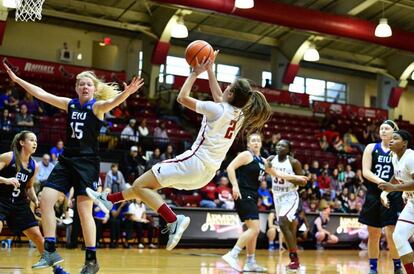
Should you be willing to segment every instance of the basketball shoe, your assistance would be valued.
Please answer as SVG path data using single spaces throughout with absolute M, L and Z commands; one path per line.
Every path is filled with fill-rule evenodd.
M 81 274 L 93 274 L 98 272 L 99 270 L 99 266 L 97 262 L 95 261 L 88 261 L 87 263 L 86 261 L 80 273 Z
M 33 265 L 32 266 L 33 269 L 39 269 L 57 265 L 58 264 L 64 261 L 62 257 L 55 251 L 53 252 L 49 252 L 45 250 L 42 255 L 39 261 Z
M 255 262 L 253 263 L 245 263 L 244 267 L 243 268 L 243 272 L 263 272 L 267 273 L 267 268 L 263 267 L 259 265 Z
M 239 264 L 237 257 L 232 256 L 230 252 L 229 252 L 222 256 L 222 259 L 228 264 L 235 270 L 239 272 L 242 272 L 242 270 Z
M 100 192 L 102 193 L 93 190 L 90 188 L 86 188 L 86 193 L 101 210 L 108 214 L 112 208 L 113 207 L 113 203 L 111 201 L 107 200 L 108 193 L 106 192 Z
M 161 233 L 165 233 L 169 232 L 169 239 L 167 243 L 166 250 L 170 251 L 178 244 L 184 232 L 187 228 L 190 222 L 190 218 L 186 216 L 182 215 L 177 215 L 177 219 L 174 223 L 167 224 L 167 227 Z

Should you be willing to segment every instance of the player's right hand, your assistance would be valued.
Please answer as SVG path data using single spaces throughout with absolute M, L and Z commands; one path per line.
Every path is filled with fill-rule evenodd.
M 232 195 L 234 200 L 236 200 L 240 198 L 241 200 L 241 194 L 238 186 L 233 186 L 232 189 Z
M 20 187 L 20 183 L 19 182 L 16 178 L 12 177 L 14 178 L 9 178 L 5 180 L 5 184 L 7 185 L 11 185 L 15 188 L 16 188 Z
M 4 61 L 3 64 L 3 65 L 7 73 L 12 81 L 14 82 L 19 78 L 16 75 L 11 69 Z
M 388 192 L 384 191 L 381 194 L 380 199 L 381 197 L 381 203 L 382 203 L 384 207 L 388 208 L 390 207 L 389 200 L 387 194 L 388 196 Z

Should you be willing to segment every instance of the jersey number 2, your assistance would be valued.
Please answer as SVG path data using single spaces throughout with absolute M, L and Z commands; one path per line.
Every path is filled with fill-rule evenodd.
M 74 138 L 78 139 L 82 139 L 83 135 L 83 131 L 82 127 L 84 126 L 84 123 L 80 122 L 71 122 L 70 125 L 72 129 L 72 133 L 71 137 Z
M 236 127 L 237 121 L 235 120 L 231 120 L 228 128 L 224 137 L 228 139 L 231 139 L 233 135 L 234 131 Z

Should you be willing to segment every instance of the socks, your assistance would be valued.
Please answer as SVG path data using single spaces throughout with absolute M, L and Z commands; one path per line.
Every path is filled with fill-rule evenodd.
M 373 259 L 369 259 L 370 269 L 371 270 L 378 272 L 377 271 L 377 265 L 378 259 L 376 258 L 371 258 Z
M 236 245 L 235 245 L 231 251 L 230 250 L 230 254 L 231 256 L 236 258 L 236 256 L 237 258 L 242 249 Z
M 289 257 L 292 262 L 294 262 L 298 261 L 297 248 L 293 248 L 295 249 L 290 249 L 289 252 Z
M 407 263 L 409 264 L 405 264 L 404 267 L 406 271 L 407 274 L 414 274 L 414 267 L 413 263 Z
M 85 260 L 86 262 L 91 261 L 92 261 L 96 262 L 97 258 L 96 260 L 96 247 L 94 246 L 92 247 L 86 247 L 85 252 Z
M 255 259 L 255 254 L 254 254 L 249 255 L 248 253 L 247 258 L 247 263 L 252 264 L 254 264 L 256 262 Z
M 55 252 L 56 250 L 55 243 L 56 245 L 56 238 L 54 237 L 45 237 L 44 240 L 45 240 L 44 243 L 44 247 L 46 251 L 51 252 Z
M 400 259 L 393 259 L 394 269 L 394 271 L 398 270 L 402 268 Z
M 172 223 L 176 221 L 177 219 L 177 217 L 175 213 L 164 203 L 157 211 L 161 216 L 167 223 Z
M 116 203 L 120 201 L 123 201 L 124 199 L 122 192 L 115 192 L 117 193 L 109 194 L 108 193 L 107 200 L 108 200 L 112 202 L 112 203 Z

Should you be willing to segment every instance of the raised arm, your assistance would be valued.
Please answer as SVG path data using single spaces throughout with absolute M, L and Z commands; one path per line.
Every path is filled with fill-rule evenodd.
M 62 97 L 57 96 L 47 92 L 41 88 L 26 81 L 20 78 L 4 63 L 3 64 L 3 65 L 11 80 L 19 85 L 30 94 L 40 100 L 56 107 L 60 109 L 67 110 L 67 106 L 70 100 L 70 98 Z
M 185 82 L 180 91 L 177 98 L 177 102 L 186 107 L 194 111 L 196 111 L 197 100 L 191 97 L 190 93 L 195 82 L 197 78 L 197 76 L 207 70 L 207 68 L 211 62 L 211 60 L 203 58 L 201 64 L 197 63 L 192 72 L 188 77 Z
M 123 82 L 124 86 L 124 91 L 112 98 L 107 100 L 98 101 L 94 106 L 94 113 L 99 117 L 103 117 L 104 113 L 108 112 L 119 105 L 123 102 L 132 94 L 139 90 L 144 84 L 144 80 L 136 77 L 134 77 L 129 85 Z
M 242 198 L 240 192 L 236 175 L 236 169 L 242 166 L 247 164 L 253 160 L 253 158 L 250 152 L 248 151 L 244 151 L 236 156 L 228 166 L 227 169 L 228 176 L 230 181 L 232 185 L 232 189 L 234 201 L 235 200 L 239 199 L 237 198 Z
M 214 52 L 214 58 L 208 67 L 207 70 L 209 81 L 209 85 L 214 102 L 222 102 L 222 99 L 223 93 L 219 84 L 215 76 L 213 69 L 214 62 L 219 52 L 218 50 Z

